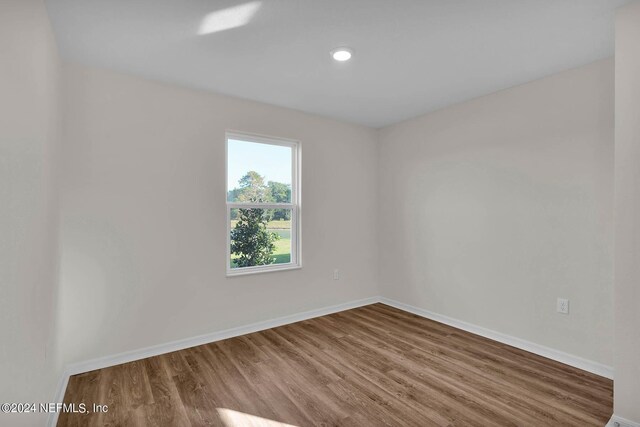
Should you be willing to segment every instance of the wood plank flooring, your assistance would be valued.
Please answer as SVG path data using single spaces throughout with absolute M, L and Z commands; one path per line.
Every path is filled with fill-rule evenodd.
M 105 413 L 60 415 L 58 426 L 273 426 L 281 425 L 310 426 L 451 426 L 603 426 L 612 414 L 612 381 L 524 351 L 380 304 L 359 308 L 71 377 L 64 399 L 65 403 L 106 404 L 110 409 Z

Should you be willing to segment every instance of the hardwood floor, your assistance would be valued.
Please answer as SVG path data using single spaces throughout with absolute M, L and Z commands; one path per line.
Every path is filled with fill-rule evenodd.
M 71 377 L 64 399 L 65 403 L 106 404 L 110 409 L 105 413 L 60 415 L 58 426 L 274 426 L 282 423 L 299 426 L 325 425 L 368 426 L 386 425 L 399 426 L 603 426 L 612 414 L 612 381 L 524 351 L 380 304 L 359 308 Z

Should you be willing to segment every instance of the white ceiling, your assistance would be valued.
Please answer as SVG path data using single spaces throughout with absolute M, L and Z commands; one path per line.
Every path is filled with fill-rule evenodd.
M 47 0 L 62 57 L 85 64 L 110 68 L 147 77 L 283 106 L 375 127 L 380 127 L 449 105 L 613 55 L 613 17 L 615 9 L 628 0 Z M 330 58 L 329 51 L 343 44 L 356 50 L 353 59 L 346 63 L 337 63 Z

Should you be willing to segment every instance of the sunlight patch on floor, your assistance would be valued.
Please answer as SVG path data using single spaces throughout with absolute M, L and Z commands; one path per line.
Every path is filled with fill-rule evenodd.
M 292 425 L 256 416 L 233 410 L 225 408 L 217 408 L 218 414 L 226 427 L 297 427 Z

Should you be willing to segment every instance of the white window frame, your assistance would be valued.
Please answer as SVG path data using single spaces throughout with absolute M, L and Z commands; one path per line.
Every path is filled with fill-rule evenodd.
M 225 190 L 226 212 L 226 234 L 227 238 L 226 251 L 226 271 L 228 277 L 268 272 L 298 269 L 302 267 L 301 252 L 301 176 L 300 172 L 301 158 L 300 141 L 235 131 L 227 131 L 225 135 Z M 228 178 L 228 149 L 230 139 L 270 145 L 291 147 L 291 174 L 292 178 L 291 187 L 291 203 L 263 203 L 241 202 L 228 202 L 229 185 Z M 274 264 L 236 268 L 231 268 L 231 212 L 233 208 L 286 209 L 291 209 L 291 258 L 289 263 Z

